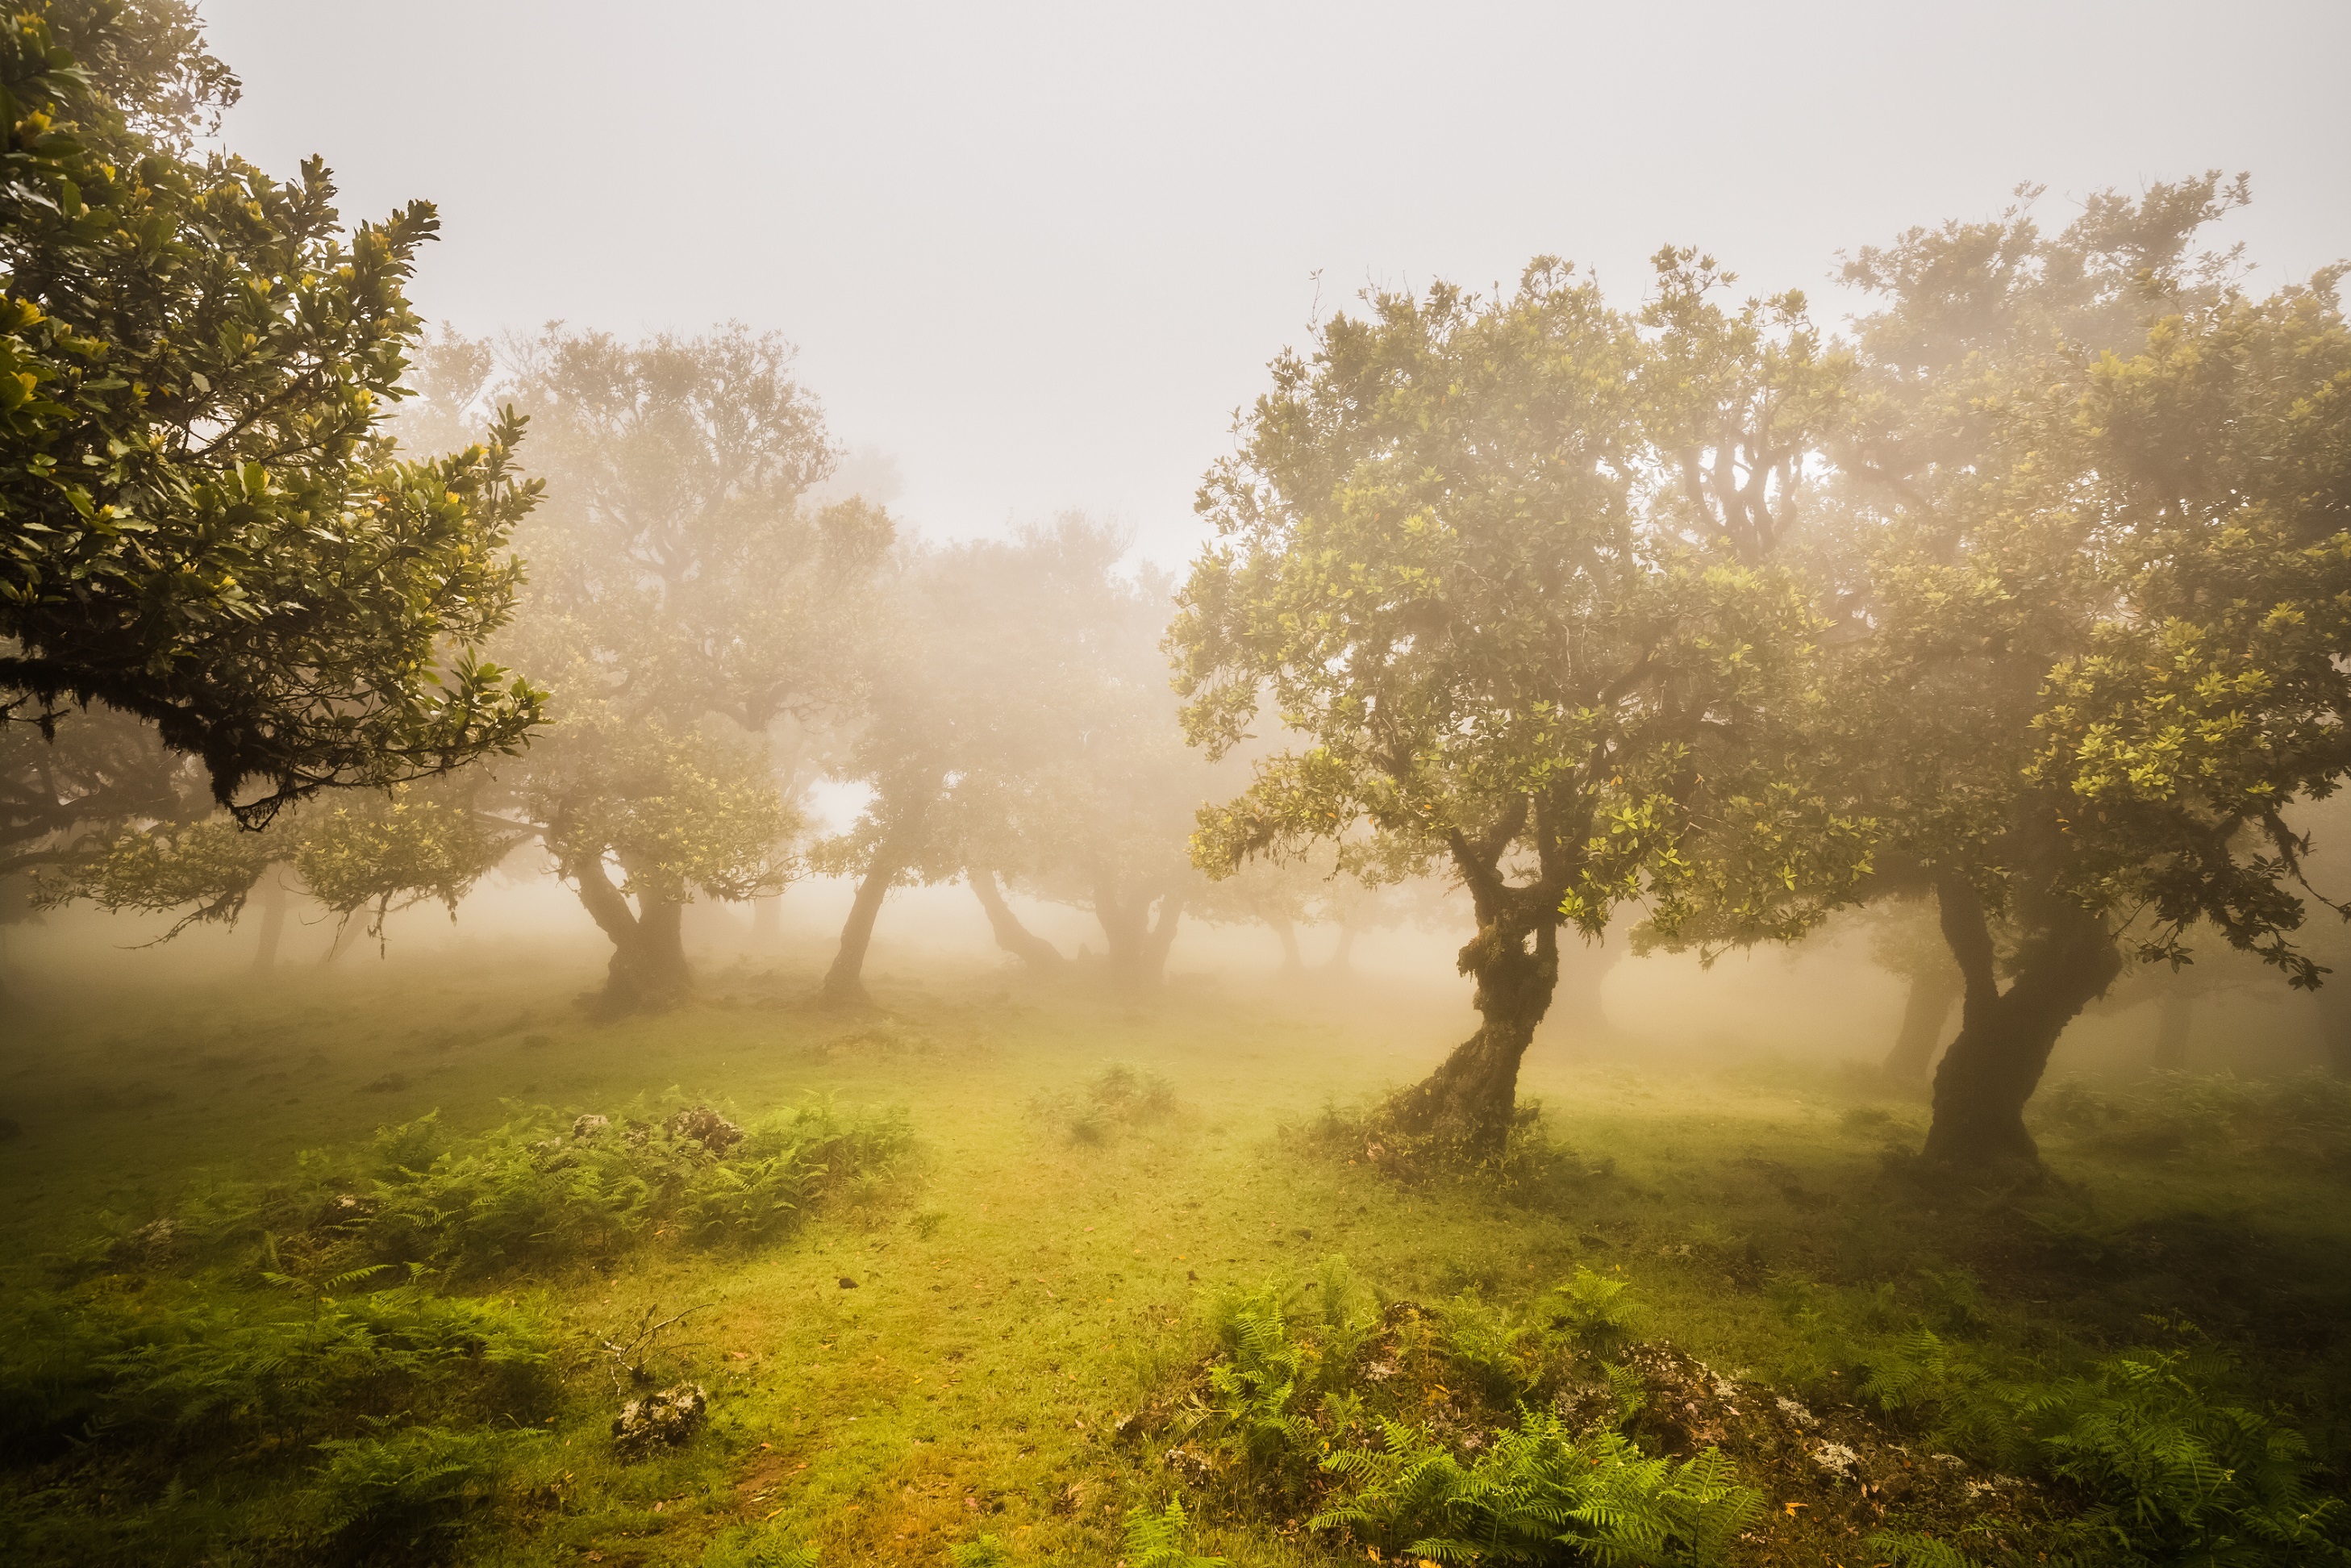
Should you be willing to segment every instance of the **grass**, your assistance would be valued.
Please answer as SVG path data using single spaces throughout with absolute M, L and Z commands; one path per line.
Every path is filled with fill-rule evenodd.
M 2323 1485 L 2351 1454 L 2351 1227 L 2333 1101 L 2204 1086 L 2190 1104 L 2105 1086 L 2059 1096 L 2043 1131 L 2061 1183 L 2018 1193 L 1922 1189 L 1906 1171 L 1924 1112 L 1834 1066 L 1623 1060 L 1552 1041 L 1529 1060 L 1544 1145 L 1501 1179 L 1398 1181 L 1329 1133 L 1366 1093 L 1426 1070 L 1462 1020 L 1411 998 L 1179 989 L 1151 1009 L 976 974 L 877 987 L 879 1015 L 812 1010 L 813 965 L 714 969 L 696 1005 L 664 1017 L 597 1024 L 573 1005 L 584 971 L 401 963 L 269 990 L 118 988 L 21 1030 L 0 1101 L 24 1134 L 0 1145 L 0 1249 L 10 1306 L 70 1333 L 141 1333 L 183 1311 L 377 1339 L 413 1361 L 423 1332 L 349 1326 L 385 1288 L 459 1300 L 533 1354 L 337 1367 L 307 1416 L 89 1419 L 113 1393 L 56 1386 L 65 1416 L 14 1444 L 0 1486 L 0 1556 L 54 1562 L 461 1561 L 488 1563 L 1114 1563 L 1147 1552 L 1264 1565 L 1366 1560 L 1304 1522 L 1307 1499 L 1187 1475 L 1155 1420 L 1231 1360 L 1231 1301 L 1253 1291 L 1311 1291 L 1333 1254 L 1349 1260 L 1359 1329 L 1406 1302 L 1445 1327 L 1432 1376 L 1459 1382 L 1458 1430 L 1509 1426 L 1514 1398 L 1564 1398 L 1562 1366 L 1633 1361 L 1631 1437 L 1684 1456 L 1717 1439 L 1656 1394 L 1695 1356 L 1779 1436 L 1721 1438 L 1762 1504 L 1729 1558 L 1750 1563 L 1932 1560 L 1884 1527 L 1950 1534 L 1958 1521 L 1820 1469 L 1823 1444 L 1920 1468 L 1936 1407 L 1865 1394 L 1923 1326 L 1986 1367 L 2070 1377 L 2165 1333 L 2229 1354 L 2212 1375 L 2309 1436 Z M 751 1135 L 719 1166 L 695 1144 L 597 1182 L 670 1180 L 618 1229 L 587 1224 L 576 1197 L 482 1177 L 484 1152 L 561 1141 L 581 1113 L 651 1127 L 705 1103 Z M 907 1146 L 773 1169 L 748 1208 L 707 1186 L 779 1151 L 810 1104 L 845 1124 L 903 1126 Z M 371 1249 L 286 1215 L 373 1179 L 440 1215 Z M 686 1381 L 708 1390 L 709 1420 L 684 1446 L 624 1458 L 608 1433 L 623 1398 Z M 684 1312 L 625 1374 L 604 1345 Z M 2085 1516 L 2090 1501 L 2056 1476 L 2044 1511 Z

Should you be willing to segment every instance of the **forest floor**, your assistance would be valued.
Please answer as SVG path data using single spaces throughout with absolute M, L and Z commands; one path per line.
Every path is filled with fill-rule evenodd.
M 2351 1448 L 2351 1212 L 2343 1165 L 2224 1135 L 2225 1115 L 2134 1121 L 2126 1094 L 2054 1093 L 2041 1129 L 2055 1180 L 2024 1192 L 1924 1186 L 1906 1169 L 1926 1108 L 1855 1068 L 1539 1046 L 1525 1071 L 1545 1148 L 1507 1177 L 1400 1180 L 1332 1113 L 1418 1075 L 1468 1024 L 1452 1008 L 1323 977 L 1290 988 L 1182 985 L 1148 1007 L 991 973 L 876 983 L 870 1013 L 814 1009 L 812 963 L 712 967 L 694 1005 L 667 1015 L 597 1022 L 578 1005 L 587 975 L 565 965 L 451 967 L 410 961 L 271 987 L 99 988 L 69 1010 L 19 1019 L 0 1083 L 0 1283 L 21 1323 L 10 1375 L 20 1411 L 50 1398 L 66 1416 L 19 1418 L 0 1458 L 0 1555 L 21 1562 L 311 1562 L 320 1524 L 288 1499 L 340 1452 L 261 1390 L 116 1416 L 57 1363 L 83 1315 L 147 1312 L 146 1338 L 91 1364 L 159 1379 L 157 1315 L 364 1294 L 385 1277 L 299 1279 L 275 1233 L 176 1262 L 152 1221 L 201 1211 L 209 1194 L 357 1157 L 383 1128 L 435 1116 L 410 1143 L 468 1139 L 534 1113 L 560 1133 L 582 1112 L 651 1124 L 700 1103 L 747 1126 L 818 1096 L 844 1115 L 901 1112 L 911 1140 L 763 1243 L 703 1242 L 662 1226 L 590 1258 L 482 1262 L 423 1286 L 528 1317 L 549 1336 L 551 1380 L 511 1411 L 476 1403 L 471 1420 L 541 1431 L 483 1487 L 396 1540 L 340 1536 L 351 1557 L 526 1563 L 1120 1563 L 1127 1512 L 1186 1498 L 1193 1551 L 1255 1565 L 1366 1561 L 1371 1549 L 1303 1526 L 1296 1497 L 1219 1480 L 1177 1416 L 1214 1354 L 1219 1293 L 1308 1283 L 1341 1256 L 1394 1326 L 1467 1302 L 1496 1322 L 1530 1321 L 1578 1266 L 1631 1287 L 1660 1448 L 1722 1442 L 1762 1504 L 1730 1549 L 1739 1563 L 1883 1563 L 1874 1530 L 1975 1533 L 1979 1556 L 2031 1542 L 2033 1514 L 2072 1505 L 1944 1458 L 1897 1419 L 1857 1407 L 1869 1347 L 1924 1324 L 2051 1365 L 2167 1333 L 2216 1347 L 2335 1464 Z M 684 1381 L 707 1390 L 708 1419 L 685 1443 L 626 1456 L 609 1432 L 623 1397 Z M 627 1387 L 602 1344 L 691 1308 Z M 423 1482 L 341 1479 L 387 1496 Z

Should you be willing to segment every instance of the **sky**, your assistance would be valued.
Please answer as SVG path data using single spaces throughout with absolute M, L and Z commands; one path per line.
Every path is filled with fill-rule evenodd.
M 1837 254 L 1919 225 L 1997 213 L 2023 181 L 2047 187 L 2034 210 L 2061 225 L 2086 193 L 2220 169 L 2252 173 L 2256 204 L 2226 225 L 2272 286 L 2351 254 L 2351 141 L 2338 77 L 2351 48 L 2351 3 L 1887 5 L 799 5 L 770 1 L 206 0 L 212 43 L 246 83 L 224 141 L 275 172 L 323 154 L 355 219 L 427 196 L 445 225 L 411 291 L 424 316 L 479 334 L 564 321 L 632 335 L 740 321 L 798 343 L 801 373 L 865 473 L 895 467 L 893 511 L 934 537 L 996 534 L 1074 507 L 1126 523 L 1144 557 L 1177 565 L 1205 537 L 1191 497 L 1278 352 L 1366 287 L 1510 284 L 1536 254 L 1593 267 L 1614 298 L 1636 303 L 1660 244 L 1706 246 L 1759 293 L 1802 287 L 1831 324 L 1851 306 L 1833 286 Z

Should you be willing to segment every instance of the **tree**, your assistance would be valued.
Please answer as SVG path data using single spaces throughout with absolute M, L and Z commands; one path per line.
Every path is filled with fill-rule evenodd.
M 2294 802 L 2327 797 L 2351 759 L 2344 653 L 2351 611 L 2351 343 L 2334 297 L 2341 268 L 2257 298 L 2233 280 L 2233 258 L 2193 254 L 2196 232 L 2244 199 L 2243 187 L 2210 175 L 2127 197 L 2097 196 L 2062 234 L 2044 235 L 2021 206 L 1996 222 L 1914 232 L 1852 260 L 1846 277 L 1885 302 L 1856 326 L 1856 422 L 1839 456 L 1844 478 L 1807 570 L 1845 611 L 1814 742 L 1846 785 L 1845 808 L 1876 821 L 1878 878 L 1858 891 L 1930 890 L 1964 986 L 1961 1027 L 1936 1075 L 1929 1159 L 1965 1169 L 2038 1156 L 2022 1117 L 2061 1031 L 2133 961 L 2187 963 L 2200 926 L 2311 987 L 2321 972 L 2293 938 L 2304 917 L 2305 837 L 2288 825 Z
M 872 790 L 858 823 L 819 852 L 820 864 L 859 877 L 858 890 L 825 990 L 837 1001 L 862 1000 L 862 963 L 882 901 L 891 885 L 967 876 L 1002 944 L 1036 967 L 1056 967 L 1060 955 L 1020 925 L 1002 899 L 1001 878 L 1044 897 L 1090 908 L 1103 927 L 1113 981 L 1133 990 L 1158 981 L 1195 874 L 1185 857 L 1185 829 L 1199 798 L 1200 768 L 1177 741 L 1155 643 L 1167 603 L 1164 580 L 1120 578 L 1114 568 L 1129 546 L 1124 535 L 1071 514 L 1004 543 L 977 543 L 908 554 L 891 618 L 872 622 L 867 714 L 840 772 Z
M 1618 905 L 1645 894 L 1671 904 L 1686 870 L 1677 847 L 1696 821 L 1715 821 L 1773 872 L 1852 840 L 1834 821 L 1787 830 L 1807 803 L 1753 783 L 1748 758 L 1801 680 L 1815 623 L 1784 574 L 1744 557 L 1765 549 L 1802 473 L 1803 390 L 1814 368 L 1796 299 L 1759 306 L 1740 318 L 1652 316 L 1647 334 L 1558 263 L 1538 260 L 1511 296 L 1487 301 L 1442 285 L 1422 297 L 1373 295 L 1365 318 L 1338 316 L 1317 329 L 1311 358 L 1286 353 L 1244 427 L 1240 452 L 1210 472 L 1198 503 L 1219 538 L 1194 565 L 1171 635 L 1189 736 L 1217 757 L 1239 745 L 1264 707 L 1312 744 L 1262 761 L 1246 795 L 1202 813 L 1196 854 L 1211 873 L 1367 826 L 1442 856 L 1470 894 L 1479 929 L 1458 956 L 1484 1023 L 1427 1080 L 1394 1098 L 1386 1114 L 1405 1132 L 1439 1135 L 1479 1156 L 1499 1150 L 1510 1123 L 1519 1063 L 1556 988 L 1561 927 L 1598 936 Z M 1659 258 L 1669 305 L 1715 281 L 1710 261 L 1674 252 Z
M 659 337 L 640 344 L 558 328 L 513 349 L 505 366 L 484 346 L 444 340 L 433 365 L 445 416 L 499 398 L 531 410 L 549 500 L 524 537 L 535 566 L 510 641 L 551 678 L 555 725 L 528 756 L 497 770 L 508 814 L 536 834 L 614 947 L 604 1003 L 612 1009 L 668 1005 L 690 981 L 681 933 L 683 905 L 698 893 L 730 901 L 778 891 L 793 868 L 786 848 L 799 818 L 772 771 L 770 733 L 814 723 L 857 700 L 860 674 L 848 652 L 894 532 L 888 516 L 855 497 L 820 508 L 803 498 L 835 458 L 814 399 L 792 374 L 789 345 L 732 327 L 700 338 Z
M 287 184 L 225 153 L 194 157 L 188 138 L 236 91 L 234 77 L 203 51 L 191 8 L 173 0 L 150 0 L 123 13 L 80 4 L 21 12 L 0 33 L 5 174 L 0 192 L 0 718 L 52 735 L 72 711 L 96 706 L 132 716 L 204 767 L 213 797 L 249 826 L 326 786 L 385 785 L 514 749 L 539 718 L 540 693 L 474 653 L 507 616 L 519 574 L 505 545 L 537 494 L 511 466 L 520 422 L 496 422 L 489 440 L 444 457 L 403 459 L 381 431 L 419 330 L 402 288 L 437 220 L 423 202 L 342 235 L 326 168 L 315 159 Z

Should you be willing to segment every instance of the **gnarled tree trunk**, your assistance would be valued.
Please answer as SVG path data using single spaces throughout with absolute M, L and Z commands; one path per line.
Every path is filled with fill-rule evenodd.
M 967 879 L 987 915 L 998 947 L 1020 958 L 1032 972 L 1057 974 L 1067 969 L 1067 959 L 1050 943 L 1028 930 L 1010 909 L 999 888 L 997 873 L 988 870 L 967 869 Z
M 1285 977 L 1296 977 L 1303 972 L 1304 967 L 1294 922 L 1285 916 L 1273 916 L 1266 921 L 1279 937 L 1282 951 L 1281 973 Z
M 1965 986 L 1957 969 L 1938 967 L 1909 976 L 1904 1013 L 1894 1044 L 1882 1062 L 1882 1073 L 1890 1082 L 1907 1087 L 1922 1086 L 1928 1082 L 1929 1067 L 1943 1039 L 1945 1026 L 1954 1003 L 1961 999 Z
M 264 870 L 259 885 L 262 920 L 253 971 L 257 977 L 273 972 L 282 939 L 289 898 L 275 866 Z
M 599 860 L 571 868 L 584 906 L 613 945 L 601 1008 L 611 1013 L 663 1009 L 679 1003 L 691 989 L 692 976 L 684 953 L 682 933 L 683 904 L 641 894 L 634 911 Z
M 1186 902 L 1182 894 L 1156 894 L 1146 891 L 1131 899 L 1124 896 L 1114 876 L 1097 876 L 1094 886 L 1094 911 L 1106 938 L 1108 965 L 1113 983 L 1119 989 L 1139 993 L 1155 989 L 1163 982 L 1166 959 Z
M 1530 929 L 1487 923 L 1459 954 L 1459 968 L 1477 978 L 1473 1001 L 1484 1022 L 1428 1078 L 1393 1097 L 1386 1107 L 1388 1118 L 1405 1132 L 1437 1137 L 1476 1159 L 1499 1155 L 1506 1144 L 1515 1105 L 1515 1085 L 1521 1060 L 1550 1005 L 1558 980 L 1559 958 L 1556 925 L 1541 919 Z
M 862 982 L 862 972 L 880 908 L 893 882 L 908 865 L 929 808 L 926 801 L 909 811 L 878 841 L 858 887 L 841 935 L 840 948 L 821 984 L 820 998 L 831 1005 L 854 1006 L 869 1004 L 871 998 Z
M 2101 920 L 2077 909 L 2053 907 L 2044 912 L 2016 956 L 2016 976 L 2004 992 L 1998 985 L 1991 938 L 1980 904 L 1964 879 L 1952 874 L 1937 882 L 1943 931 L 1966 983 L 1961 1027 L 1935 1076 L 1932 1122 L 1924 1151 L 1928 1161 L 1954 1167 L 1980 1168 L 2007 1162 L 2039 1163 L 2037 1147 L 2023 1124 L 2022 1112 L 2041 1080 L 2056 1040 L 2072 1019 L 2106 989 L 2121 970 L 2121 955 Z

